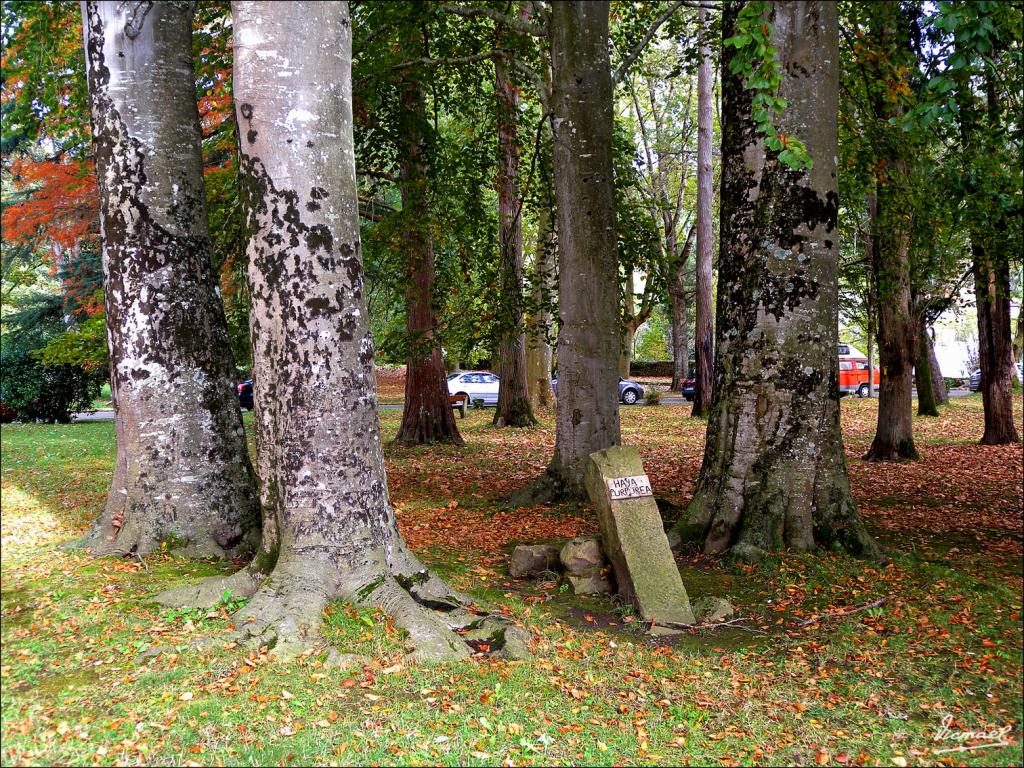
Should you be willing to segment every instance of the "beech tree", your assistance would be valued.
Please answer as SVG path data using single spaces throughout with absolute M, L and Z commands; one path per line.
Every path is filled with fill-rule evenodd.
M 867 532 L 851 497 L 839 420 L 838 375 L 835 362 L 837 339 L 837 181 L 838 23 L 835 3 L 827 2 L 727 3 L 723 18 L 722 180 L 718 310 L 716 319 L 715 378 L 704 459 L 694 497 L 674 531 L 682 540 L 697 541 L 707 553 L 726 552 L 753 561 L 767 550 L 840 546 L 857 555 L 878 556 L 878 547 Z M 775 87 L 784 106 L 774 119 L 778 126 L 775 136 L 765 133 L 772 115 L 744 80 L 748 74 Z M 804 161 L 794 149 L 806 143 Z
M 260 519 L 255 485 L 233 383 L 233 364 L 224 314 L 212 271 L 192 58 L 192 4 L 90 2 L 82 3 L 93 143 L 99 191 L 107 334 L 117 440 L 117 458 L 106 506 L 82 542 L 96 554 L 129 553 L 143 555 L 165 547 L 193 556 L 227 557 L 252 550 L 258 540 Z
M 251 234 L 248 245 L 256 408 L 257 448 L 264 521 L 262 550 L 247 569 L 226 580 L 213 580 L 167 593 L 160 599 L 167 604 L 212 604 L 224 588 L 253 598 L 233 619 L 242 634 L 286 657 L 320 646 L 319 628 L 327 601 L 339 598 L 384 609 L 408 635 L 415 657 L 428 662 L 467 657 L 471 651 L 454 629 L 470 629 L 467 639 L 485 636 L 508 654 L 526 653 L 526 632 L 493 618 L 477 616 L 462 608 L 463 599 L 430 573 L 408 550 L 397 528 L 387 491 L 375 393 L 374 354 L 363 290 L 352 124 L 351 26 L 347 2 L 310 3 L 303 14 L 278 1 L 234 3 L 234 88 L 241 139 L 240 153 L 244 206 Z
M 550 32 L 553 81 L 553 168 L 558 222 L 560 327 L 557 345 L 558 385 L 556 412 L 556 443 L 548 474 L 561 493 L 586 498 L 583 475 L 586 458 L 593 452 L 620 443 L 617 383 L 621 330 L 617 311 L 619 300 L 612 165 L 613 92 L 608 50 L 608 2 L 557 2 L 551 6 Z

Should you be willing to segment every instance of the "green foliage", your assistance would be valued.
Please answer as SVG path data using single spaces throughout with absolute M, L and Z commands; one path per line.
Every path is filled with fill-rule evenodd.
M 0 351 L 0 402 L 6 420 L 15 419 L 25 421 L 68 422 L 73 412 L 88 410 L 99 389 L 99 377 L 75 365 L 46 365 L 39 358 L 37 351 L 40 340 L 29 334 L 5 333 Z
M 83 322 L 51 340 L 39 352 L 38 359 L 46 366 L 72 366 L 80 368 L 86 372 L 104 376 L 108 366 L 108 357 L 105 314 L 101 313 L 87 319 Z
M 770 10 L 770 3 L 760 0 L 744 4 L 738 14 L 733 35 L 723 41 L 723 47 L 736 49 L 728 61 L 730 73 L 744 76 L 747 88 L 753 92 L 751 118 L 764 138 L 767 149 L 778 153 L 779 162 L 796 169 L 812 167 L 812 160 L 804 143 L 794 136 L 778 132 L 774 122 L 787 106 L 787 101 L 777 95 L 782 82 L 781 64 L 776 58 L 776 50 L 770 40 L 774 29 L 767 17 Z
M 635 361 L 661 361 L 671 359 L 672 353 L 668 346 L 668 336 L 669 324 L 668 313 L 660 306 L 654 309 L 645 324 L 638 330 L 634 356 Z

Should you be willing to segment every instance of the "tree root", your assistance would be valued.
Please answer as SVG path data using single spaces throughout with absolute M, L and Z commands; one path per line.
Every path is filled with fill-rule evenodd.
M 232 616 L 237 630 L 232 638 L 249 647 L 269 646 L 274 657 L 285 660 L 320 651 L 327 651 L 327 663 L 349 664 L 351 655 L 328 647 L 320 631 L 324 610 L 331 599 L 342 597 L 357 605 L 381 608 L 408 634 L 412 660 L 428 664 L 469 659 L 474 648 L 486 647 L 494 656 L 513 659 L 529 658 L 531 634 L 505 617 L 475 611 L 469 598 L 460 594 L 431 573 L 402 544 L 392 552 L 392 572 L 379 573 L 375 578 L 354 580 L 362 586 L 342 589 L 324 574 L 337 574 L 333 567 L 310 561 L 279 562 L 272 575 L 266 578 L 249 568 L 226 577 L 212 577 L 193 585 L 175 588 L 158 595 L 155 601 L 166 606 L 211 608 L 217 605 L 226 589 L 234 596 L 251 597 L 251 601 Z
M 257 591 L 266 574 L 256 573 L 248 567 L 228 576 L 216 576 L 203 579 L 197 583 L 167 590 L 157 595 L 153 601 L 168 607 L 209 609 L 216 607 L 220 602 L 225 592 L 230 591 L 232 597 L 251 598 Z
M 505 505 L 516 508 L 559 501 L 566 497 L 566 489 L 564 483 L 550 471 L 546 472 L 528 485 L 511 493 L 504 501 Z

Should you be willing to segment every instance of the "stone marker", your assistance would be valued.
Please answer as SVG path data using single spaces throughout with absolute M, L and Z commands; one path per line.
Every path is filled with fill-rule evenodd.
M 694 615 L 664 531 L 662 521 L 638 452 L 633 448 L 615 446 L 591 454 L 587 462 L 585 480 L 588 494 L 598 513 L 604 552 L 612 563 L 620 596 L 631 601 L 644 621 L 654 621 L 656 631 L 660 622 L 695 624 Z
M 518 545 L 513 551 L 509 568 L 510 575 L 515 578 L 521 578 L 539 575 L 547 571 L 556 571 L 559 563 L 559 550 L 555 545 L 539 544 L 537 545 Z

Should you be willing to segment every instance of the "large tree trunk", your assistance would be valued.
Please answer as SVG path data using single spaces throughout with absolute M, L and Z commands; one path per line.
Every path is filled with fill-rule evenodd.
M 260 534 L 258 500 L 233 380 L 234 369 L 224 314 L 212 270 L 191 49 L 192 6 L 181 3 L 158 3 L 141 12 L 136 5 L 113 2 L 87 2 L 82 5 L 96 170 L 99 187 L 107 332 L 117 440 L 115 472 L 105 508 L 82 542 L 97 554 L 122 553 L 148 554 L 164 546 L 192 556 L 223 557 L 252 551 Z
M 274 2 L 234 3 L 234 90 L 243 137 L 240 155 L 243 201 L 251 236 L 248 244 L 251 330 L 258 388 L 256 395 L 258 453 L 267 536 L 275 543 L 247 569 L 247 580 L 233 583 L 253 599 L 233 617 L 241 635 L 286 657 L 318 647 L 323 608 L 334 598 L 384 609 L 408 634 L 417 659 L 440 660 L 468 657 L 470 649 L 454 631 L 480 620 L 460 607 L 461 600 L 411 554 L 399 534 L 387 490 L 375 392 L 374 355 L 364 294 L 357 206 L 351 102 L 351 29 L 347 3 L 316 3 L 297 14 L 291 5 Z M 163 602 L 209 602 L 215 590 L 199 587 L 163 595 Z M 525 649 L 515 627 L 504 627 L 506 651 Z
M 537 243 L 533 269 L 533 283 L 532 294 L 534 311 L 527 322 L 527 348 L 526 352 L 528 385 L 531 407 L 533 411 L 549 409 L 553 404 L 553 393 L 551 388 L 552 352 L 549 337 L 552 321 L 551 303 L 553 287 L 555 244 L 550 210 L 543 202 L 538 212 L 537 231 Z
M 879 189 L 875 239 L 877 245 L 873 278 L 878 299 L 878 352 L 881 372 L 876 432 L 872 443 L 864 458 L 871 461 L 917 459 L 918 455 L 913 439 L 912 408 L 913 373 L 917 347 L 917 323 L 910 309 L 909 212 L 903 209 L 901 192 L 893 187 L 893 180 L 888 187 Z M 905 173 L 905 164 L 899 159 L 891 164 L 891 177 L 902 178 Z
M 918 343 L 917 321 L 911 306 L 910 244 L 913 213 L 911 196 L 907 192 L 908 167 L 905 144 L 896 128 L 886 125 L 889 120 L 897 120 L 902 110 L 901 104 L 885 99 L 880 89 L 872 98 L 874 116 L 883 131 L 875 201 L 875 215 L 872 220 L 873 285 L 878 304 L 878 352 L 881 371 L 876 432 L 872 443 L 864 458 L 870 461 L 917 459 L 918 455 L 913 439 L 912 420 L 913 369 L 916 362 Z M 879 4 L 872 28 L 882 50 L 894 57 L 898 46 L 908 44 L 897 4 Z M 879 68 L 878 76 L 893 76 Z
M 979 337 L 978 347 L 985 426 L 981 443 L 993 445 L 1019 442 L 1013 411 L 1012 383 L 1015 376 L 1010 309 L 1009 250 L 1003 234 L 1013 228 L 1004 220 L 999 195 L 1010 190 L 1001 190 L 991 182 L 974 183 L 968 196 L 972 261 Z M 958 98 L 961 139 L 968 162 L 988 169 L 1003 150 L 998 144 L 1003 134 L 995 83 L 990 72 L 986 74 L 986 120 L 984 124 L 970 83 L 964 78 L 957 93 Z
M 931 341 L 925 324 L 922 320 L 919 324 L 919 346 L 914 374 L 914 378 L 918 397 L 918 416 L 938 416 L 937 396 L 934 386 L 934 379 L 931 365 L 934 352 L 930 354 Z
M 918 344 L 916 319 L 911 310 L 910 267 L 910 211 L 906 210 L 907 199 L 901 186 L 906 176 L 906 162 L 901 159 L 892 159 L 888 167 L 888 177 L 879 183 L 877 198 L 877 215 L 873 221 L 874 257 L 873 279 L 878 302 L 878 352 L 881 371 L 876 432 L 872 443 L 864 458 L 871 461 L 917 459 L 918 455 L 913 439 L 912 420 L 913 372 Z
M 689 341 L 688 337 L 689 321 L 687 295 L 685 283 L 685 269 L 695 236 L 696 229 L 693 225 L 689 231 L 684 245 L 681 251 L 673 255 L 674 260 L 669 277 L 668 291 L 671 305 L 672 317 L 673 374 L 671 390 L 680 391 L 689 373 Z
M 856 510 L 849 487 L 839 419 L 838 374 L 835 362 L 837 339 L 837 181 L 838 22 L 836 5 L 830 2 L 779 2 L 769 5 L 773 45 L 781 58 L 783 78 L 779 94 L 789 104 L 779 117 L 781 131 L 799 136 L 808 146 L 814 168 L 800 171 L 781 165 L 751 118 L 751 93 L 728 65 L 733 48 L 723 51 L 721 224 L 715 378 L 704 458 L 695 495 L 676 530 L 682 540 L 698 541 L 707 553 L 728 552 L 753 561 L 772 549 L 840 546 L 856 555 L 877 556 L 879 551 Z M 732 36 L 742 3 L 732 2 L 723 11 L 723 36 Z
M 402 85 L 402 105 L 398 147 L 401 169 L 402 216 L 405 227 L 406 271 L 406 326 L 409 349 L 407 360 L 404 404 L 401 424 L 395 440 L 408 445 L 442 442 L 463 445 L 449 399 L 444 361 L 437 334 L 438 327 L 433 298 L 435 267 L 427 174 L 428 152 L 426 137 L 425 97 L 422 83 L 410 76 Z
M 704 416 L 711 401 L 713 381 L 712 270 L 712 178 L 711 155 L 712 133 L 712 79 L 710 50 L 702 46 L 702 59 L 698 71 L 698 138 L 697 161 L 697 205 L 696 218 L 697 240 L 696 275 L 695 348 L 696 376 L 692 416 Z M 701 8 L 699 14 L 703 31 L 705 10 Z
M 613 92 L 608 52 L 609 2 L 565 2 L 551 5 L 551 51 L 553 78 L 553 169 L 557 214 L 560 328 L 557 343 L 556 445 L 546 474 L 532 485 L 513 494 L 510 500 L 514 505 L 562 497 L 585 499 L 584 470 L 589 454 L 619 443 L 618 376 L 621 339 L 620 304 L 612 167 Z

